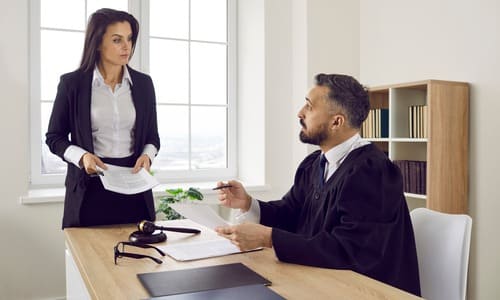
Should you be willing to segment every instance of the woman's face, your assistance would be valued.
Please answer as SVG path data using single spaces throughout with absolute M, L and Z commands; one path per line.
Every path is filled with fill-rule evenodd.
M 132 46 L 132 32 L 130 24 L 127 21 L 114 23 L 108 26 L 104 35 L 99 49 L 100 55 L 100 62 L 105 65 L 123 66 L 129 62 Z

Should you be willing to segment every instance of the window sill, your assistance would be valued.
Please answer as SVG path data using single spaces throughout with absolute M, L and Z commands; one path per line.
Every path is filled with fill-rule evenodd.
M 20 204 L 26 205 L 50 203 L 63 203 L 65 190 L 64 188 L 33 188 L 28 190 L 27 195 L 20 196 Z M 212 190 L 214 182 L 183 182 L 181 183 L 177 183 L 161 184 L 154 188 L 153 189 L 153 194 L 155 198 L 163 196 L 166 194 L 165 190 L 170 189 L 181 188 L 186 189 L 190 187 L 195 187 L 199 189 L 206 198 L 215 198 L 216 192 Z M 242 182 L 248 192 L 263 192 L 270 191 L 271 187 L 266 184 L 254 184 Z M 208 202 L 215 202 L 208 199 L 204 199 Z

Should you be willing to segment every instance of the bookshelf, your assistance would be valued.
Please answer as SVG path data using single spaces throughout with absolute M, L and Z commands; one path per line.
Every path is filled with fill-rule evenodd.
M 385 152 L 392 161 L 412 161 L 425 162 L 425 169 L 410 168 L 409 172 L 421 171 L 423 178 L 415 179 L 414 184 L 425 182 L 423 192 L 419 193 L 411 192 L 405 187 L 405 195 L 407 200 L 416 201 L 425 201 L 425 207 L 438 211 L 449 213 L 467 213 L 468 179 L 468 147 L 469 87 L 467 83 L 461 82 L 434 80 L 426 80 L 417 82 L 372 87 L 368 89 L 369 93 L 371 109 L 388 109 L 388 120 L 374 119 L 378 122 L 388 122 L 388 136 L 376 137 L 363 126 L 362 136 L 376 145 Z M 406 177 L 405 184 L 411 181 Z

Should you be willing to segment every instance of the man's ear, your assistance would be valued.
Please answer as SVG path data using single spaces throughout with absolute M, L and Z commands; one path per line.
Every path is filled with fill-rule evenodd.
M 333 130 L 337 129 L 337 128 L 341 127 L 345 124 L 345 120 L 346 121 L 344 116 L 340 114 L 336 114 L 338 115 L 334 115 L 332 119 L 330 128 Z

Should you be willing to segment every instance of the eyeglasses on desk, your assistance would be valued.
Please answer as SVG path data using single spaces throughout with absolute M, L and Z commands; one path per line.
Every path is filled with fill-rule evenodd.
M 154 246 L 146 244 L 141 244 L 130 242 L 122 241 L 117 243 L 114 247 L 114 260 L 115 266 L 117 263 L 117 259 L 123 257 L 127 257 L 137 259 L 148 258 L 159 264 L 163 264 L 163 261 L 158 258 L 151 256 L 143 254 L 133 253 L 129 252 L 125 252 L 125 245 L 147 249 L 151 248 L 156 250 L 157 252 L 163 256 L 165 256 L 164 252 L 158 248 Z M 121 244 L 121 251 L 119 250 L 120 246 Z

